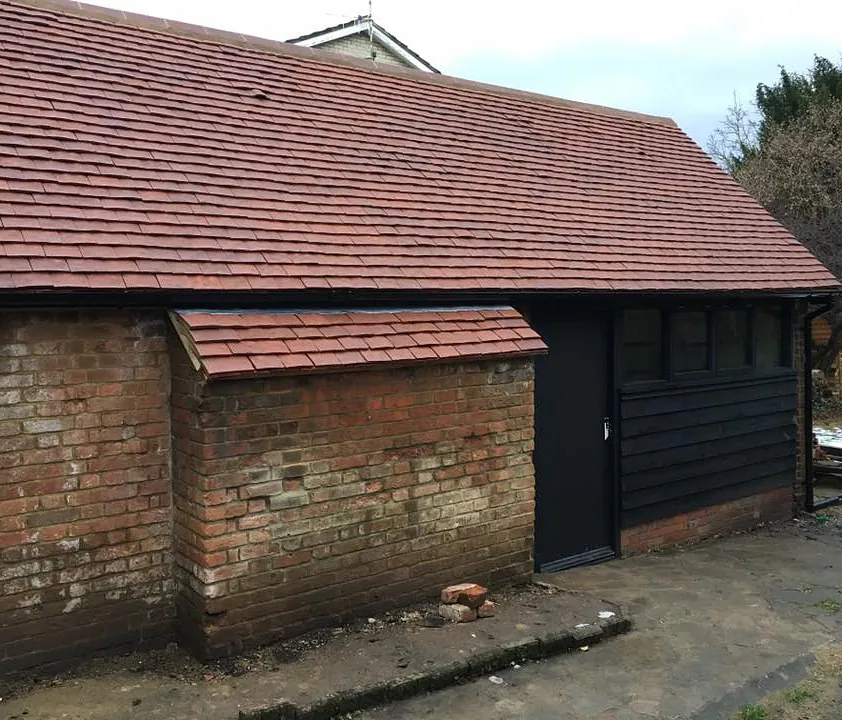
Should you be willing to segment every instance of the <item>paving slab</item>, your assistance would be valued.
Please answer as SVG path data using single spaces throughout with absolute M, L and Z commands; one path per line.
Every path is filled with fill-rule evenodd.
M 480 716 L 487 720 L 522 718 L 529 720 L 725 720 L 742 705 L 753 702 L 769 688 L 799 681 L 814 651 L 842 640 L 842 513 L 838 510 L 677 551 L 636 557 L 542 577 L 564 588 L 600 595 L 608 593 L 634 617 L 634 631 L 576 656 L 564 656 L 500 673 L 503 684 L 497 685 L 481 680 L 362 714 L 360 720 L 402 720 L 410 718 Z
M 590 594 L 547 587 L 532 586 L 490 595 L 497 603 L 497 615 L 474 622 L 427 627 L 425 621 L 438 605 L 359 622 L 340 629 L 315 634 L 236 659 L 202 666 L 177 650 L 94 663 L 74 674 L 47 682 L 48 686 L 0 702 L 0 718 L 7 720 L 89 720 L 131 718 L 138 720 L 167 719 L 317 720 L 436 689 L 569 650 L 591 645 L 630 628 L 620 606 Z

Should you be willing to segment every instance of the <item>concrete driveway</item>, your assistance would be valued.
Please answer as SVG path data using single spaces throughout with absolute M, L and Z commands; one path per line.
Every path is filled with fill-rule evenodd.
M 836 513 L 716 541 L 682 551 L 642 556 L 538 578 L 562 587 L 596 594 L 626 606 L 636 628 L 629 634 L 588 650 L 501 673 L 504 683 L 499 686 L 486 679 L 359 715 L 367 720 L 467 717 L 542 720 L 636 720 L 644 718 L 691 718 L 695 720 L 721 720 L 771 690 L 791 686 L 804 675 L 814 649 L 842 639 L 842 513 Z

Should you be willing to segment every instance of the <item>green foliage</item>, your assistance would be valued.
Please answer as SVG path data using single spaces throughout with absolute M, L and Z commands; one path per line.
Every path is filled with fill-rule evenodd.
M 842 66 L 838 67 L 824 57 L 814 56 L 814 66 L 806 73 L 791 72 L 780 66 L 780 80 L 771 86 L 760 83 L 756 90 L 756 104 L 761 117 L 758 129 L 758 145 L 762 148 L 770 130 L 774 126 L 788 123 L 801 117 L 813 107 L 827 105 L 834 102 L 842 101 Z
M 826 266 L 838 278 L 842 278 L 842 98 L 810 104 L 801 114 L 782 123 L 766 123 L 763 139 L 752 152 L 735 158 L 732 167 L 734 178 Z M 813 358 L 814 366 L 827 371 L 842 340 L 842 303 L 826 316 L 831 325 L 831 340 Z
M 839 423 L 842 418 L 842 397 L 837 397 L 828 392 L 826 383 L 822 384 L 818 383 L 814 379 L 812 391 L 812 405 L 814 421 L 822 421 L 831 423 L 835 425 Z M 814 347 L 811 355 L 814 368 L 818 366 L 818 360 L 821 358 L 824 348 L 818 347 Z
M 832 396 L 818 395 L 813 395 L 813 412 L 814 420 L 831 420 L 837 423 L 842 414 L 842 398 Z M 820 357 L 820 353 L 816 353 L 816 357 Z
M 838 279 L 842 279 L 842 64 L 836 65 L 826 58 L 815 56 L 812 68 L 805 72 L 793 72 L 781 67 L 779 80 L 772 85 L 758 84 L 755 101 L 757 114 L 753 115 L 736 102 L 711 138 L 708 148 L 712 155 L 741 185 L 823 263 Z M 827 372 L 842 344 L 842 299 L 826 316 L 831 325 L 831 340 L 814 354 L 813 365 Z
M 759 705 L 743 705 L 736 720 L 769 720 L 769 715 L 766 709 Z
M 758 84 L 755 94 L 756 117 L 736 100 L 724 119 L 709 141 L 709 150 L 714 158 L 730 172 L 735 173 L 749 160 L 763 153 L 774 129 L 803 118 L 810 110 L 842 102 L 842 63 L 838 66 L 826 58 L 816 55 L 814 59 L 813 67 L 803 73 L 790 71 L 780 65 L 780 79 L 772 85 Z
M 842 603 L 832 599 L 825 599 L 815 604 L 816 607 L 820 608 L 832 613 L 837 613 L 842 612 Z
M 792 688 L 784 693 L 784 697 L 787 702 L 797 705 L 811 699 L 815 699 L 815 694 L 809 691 L 797 688 Z

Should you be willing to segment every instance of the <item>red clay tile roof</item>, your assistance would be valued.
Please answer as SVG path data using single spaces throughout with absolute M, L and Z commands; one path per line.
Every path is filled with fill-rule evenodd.
M 279 291 L 306 289 L 572 291 L 801 291 L 838 288 L 833 277 L 670 121 L 577 104 L 278 43 L 49 0 L 0 0 L 0 289 L 206 290 Z
M 268 373 L 334 370 L 386 364 L 403 364 L 539 354 L 546 351 L 547 345 L 515 309 L 495 308 L 354 311 L 346 312 L 246 312 L 176 311 L 171 317 L 191 357 L 210 379 Z

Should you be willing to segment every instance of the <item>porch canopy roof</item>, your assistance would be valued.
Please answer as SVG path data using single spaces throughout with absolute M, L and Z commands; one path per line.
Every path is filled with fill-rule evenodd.
M 524 356 L 544 353 L 548 347 L 517 311 L 509 307 L 356 311 L 341 312 L 325 311 L 276 312 L 254 311 L 174 311 L 171 318 L 194 365 L 210 379 L 290 372 L 328 371 L 378 366 Z
M 151 292 L 347 290 L 380 291 L 718 292 L 813 293 L 839 289 L 832 275 L 669 119 L 586 105 L 271 41 L 57 0 L 0 0 L 0 292 L 66 291 Z

